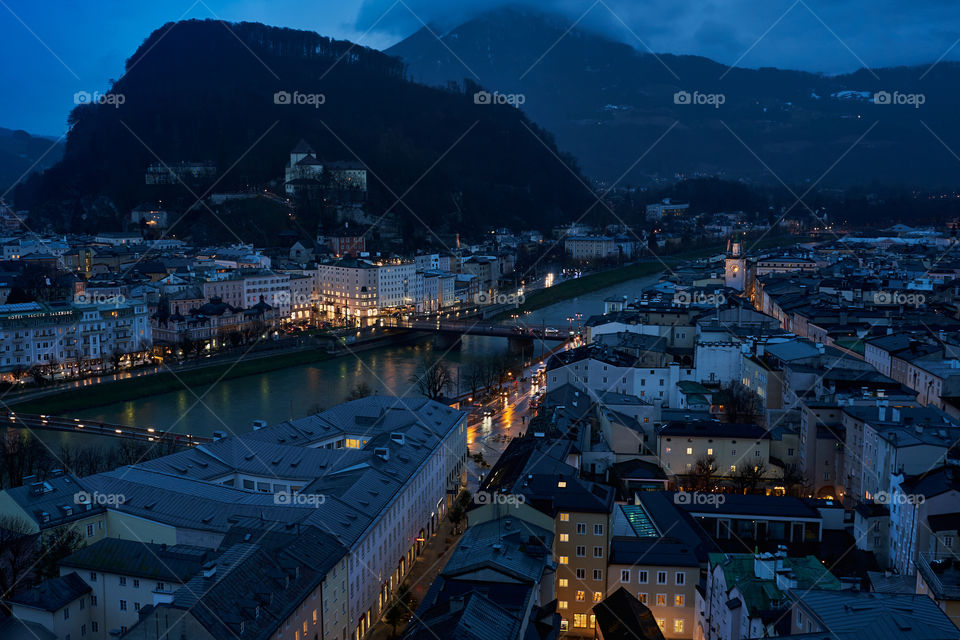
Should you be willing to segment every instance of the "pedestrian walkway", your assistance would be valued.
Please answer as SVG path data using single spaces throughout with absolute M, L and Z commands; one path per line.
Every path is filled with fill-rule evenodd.
M 439 525 L 438 531 L 426 544 L 421 556 L 414 564 L 403 581 L 408 585 L 418 608 L 431 585 L 445 566 L 453 550 L 456 546 L 460 536 L 453 533 L 453 526 L 446 517 Z M 371 640 L 389 640 L 393 631 L 391 626 L 381 620 L 373 626 L 368 637 Z M 402 636 L 404 625 L 398 625 L 397 630 L 397 637 Z M 450 538 L 450 543 L 445 542 Z

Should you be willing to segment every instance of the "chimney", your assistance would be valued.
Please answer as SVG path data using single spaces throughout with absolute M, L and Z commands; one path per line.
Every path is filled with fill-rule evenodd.
M 202 574 L 203 578 L 207 579 L 211 578 L 215 575 L 216 571 L 216 564 L 213 560 L 204 564 L 202 568 Z

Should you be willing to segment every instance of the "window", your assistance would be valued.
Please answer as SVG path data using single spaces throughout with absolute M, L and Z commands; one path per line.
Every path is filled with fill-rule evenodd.
M 579 580 L 585 580 L 585 569 L 579 568 L 577 569 L 576 570 L 576 578 Z
M 648 598 L 647 599 L 648 594 L 643 592 L 638 592 L 637 597 L 640 602 L 645 605 L 647 604 Z
M 707 454 L 709 455 L 713 455 L 713 450 L 712 448 L 708 448 L 707 450 Z
M 603 524 L 595 524 L 594 527 L 594 535 L 601 536 L 604 534 L 604 528 Z
M 731 449 L 731 456 L 735 456 L 736 454 L 736 449 Z
M 662 629 L 666 629 L 666 620 L 664 619 L 658 618 L 657 621 L 658 626 Z
M 97 580 L 97 573 L 95 572 L 90 572 L 90 579 L 92 582 L 96 582 Z
M 99 631 L 99 623 L 96 621 L 91 621 L 91 632 L 95 633 Z
M 603 579 L 602 576 L 602 570 L 598 569 L 594 569 L 593 574 L 593 580 L 597 581 L 601 581 Z
M 674 624 L 673 629 L 675 633 L 682 633 L 684 629 L 684 620 L 681 618 L 674 619 Z
M 660 593 L 656 595 L 656 605 L 659 606 L 666 606 L 666 594 L 664 593 Z
M 91 538 L 94 534 L 94 528 L 93 524 L 87 524 L 86 527 L 86 536 Z
M 79 601 L 79 608 L 80 610 L 84 610 L 85 608 L 85 598 L 81 598 Z
M 95 595 L 91 595 L 90 598 L 90 604 L 93 608 L 97 606 L 97 596 Z
M 662 585 L 667 583 L 667 571 L 657 571 L 657 584 Z
M 761 452 L 758 448 L 756 451 L 755 449 L 755 457 L 759 457 L 761 456 Z
M 586 524 L 584 523 L 577 523 L 577 534 L 580 535 L 586 535 Z
M 648 572 L 645 570 L 639 570 L 638 575 L 638 583 L 643 584 L 648 584 Z
M 585 591 L 579 589 L 576 593 L 576 601 L 580 602 L 585 600 Z
M 574 614 L 574 628 L 586 628 L 586 618 L 587 618 L 586 614 Z
M 593 602 L 596 603 L 601 602 L 603 598 L 603 593 L 600 591 L 595 591 L 593 595 Z
M 127 601 L 125 600 L 120 600 L 119 603 L 121 612 L 122 611 L 126 611 L 127 609 Z
M 578 545 L 576 548 L 576 556 L 579 557 L 585 557 L 586 553 L 586 547 L 584 546 Z
M 677 594 L 676 593 L 675 598 L 674 606 L 681 607 L 685 606 L 684 605 L 684 595 L 682 594 Z
M 565 565 L 568 564 L 568 556 L 562 555 L 559 558 L 559 564 Z
M 568 587 L 570 581 L 566 578 L 560 578 L 558 582 L 559 586 L 559 587 L 564 588 Z
M 68 620 L 69 618 L 69 607 L 65 607 L 63 611 L 63 618 L 64 620 Z
M 560 600 L 559 602 L 558 600 L 558 609 L 567 609 L 568 607 L 568 602 L 564 600 Z
M 563 522 L 568 522 L 569 520 L 569 513 L 560 513 L 560 521 Z
M 593 552 L 593 557 L 596 558 L 603 558 L 603 547 L 599 546 L 595 546 Z
M 139 612 L 141 606 L 139 602 L 134 602 L 134 610 Z
M 81 637 L 84 637 L 86 634 L 86 624 L 82 624 L 81 627 Z
M 120 576 L 119 579 L 119 585 L 122 586 L 126 586 L 127 582 L 127 580 L 125 576 Z
M 794 449 L 792 448 L 788 448 L 788 456 L 792 457 L 793 456 L 795 455 Z
M 625 583 L 629 583 L 631 578 L 630 571 L 631 570 L 621 570 L 621 582 Z
M 133 588 L 139 588 L 140 584 L 140 583 L 139 579 L 134 579 L 133 582 Z
M 691 455 L 693 454 L 693 450 L 692 447 L 687 447 L 686 449 L 686 453 L 687 455 Z
M 685 584 L 685 573 L 683 572 L 676 572 L 675 577 L 675 584 L 679 586 Z
M 560 542 L 569 542 L 569 534 L 564 533 L 560 533 Z
M 944 536 L 943 538 L 943 542 L 944 546 L 948 548 L 952 548 L 953 546 L 953 536 Z

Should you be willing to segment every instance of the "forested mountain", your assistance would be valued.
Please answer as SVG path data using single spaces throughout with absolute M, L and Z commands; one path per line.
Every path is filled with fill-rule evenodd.
M 126 72 L 113 86 L 111 94 L 122 98 L 77 106 L 72 112 L 64 160 L 17 191 L 17 206 L 30 208 L 34 220 L 56 229 L 85 230 L 118 227 L 136 204 L 163 196 L 166 205 L 184 210 L 211 185 L 188 190 L 179 185 L 161 190 L 144 182 L 144 172 L 151 163 L 203 162 L 216 164 L 216 191 L 268 186 L 281 193 L 283 170 L 292 148 L 302 137 L 324 161 L 357 161 L 369 167 L 370 213 L 396 212 L 407 235 L 423 238 L 437 233 L 483 229 L 491 225 L 546 227 L 580 215 L 589 206 L 591 195 L 577 179 L 575 163 L 567 157 L 562 165 L 550 136 L 513 107 L 475 104 L 472 90 L 466 93 L 428 87 L 410 82 L 403 62 L 380 52 L 307 32 L 248 23 L 226 24 L 214 20 L 170 23 L 151 34 L 126 64 Z M 323 94 L 322 104 L 277 104 L 275 93 Z M 192 211 L 180 236 L 194 224 L 211 228 L 203 210 Z
M 386 51 L 407 61 L 413 78 L 435 86 L 468 80 L 505 94 L 523 94 L 523 109 L 532 119 L 554 133 L 559 147 L 577 157 L 586 174 L 612 182 L 626 173 L 625 183 L 642 184 L 699 175 L 795 184 L 822 179 L 821 186 L 842 187 L 874 183 L 934 188 L 953 185 L 960 166 L 960 126 L 955 116 L 960 105 L 960 64 L 947 62 L 912 68 L 861 69 L 855 73 L 834 76 L 770 68 L 731 68 L 703 57 L 652 54 L 628 36 L 628 45 L 571 25 L 571 20 L 529 9 L 506 8 L 486 13 L 444 33 L 439 41 L 426 27 Z M 890 100 L 876 104 L 873 96 L 881 92 Z
M 56 139 L 33 135 L 21 130 L 13 130 L 0 127 L 0 193 L 2 193 L 19 180 L 25 178 L 32 172 L 39 172 L 53 165 L 61 158 L 63 151 L 63 144 L 56 141 Z

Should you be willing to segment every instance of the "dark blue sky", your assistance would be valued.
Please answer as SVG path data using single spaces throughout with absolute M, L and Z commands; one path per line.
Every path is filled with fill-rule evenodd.
M 196 0 L 143 2 L 133 0 L 0 0 L 0 84 L 5 96 L 0 102 L 0 126 L 44 134 L 62 134 L 75 91 L 106 91 L 110 80 L 122 74 L 124 61 L 152 31 L 169 20 L 215 18 L 231 21 L 245 20 L 317 31 L 328 36 L 348 39 L 377 48 L 388 46 L 422 26 L 421 21 L 450 26 L 481 11 L 509 3 L 497 0 Z M 960 59 L 960 2 L 954 0 L 660 0 L 540 0 L 526 4 L 559 11 L 585 25 L 644 50 L 643 42 L 656 52 L 700 54 L 724 63 L 750 67 L 777 66 L 832 73 L 850 71 L 864 65 L 873 67 Z

